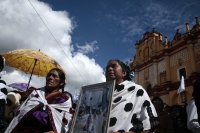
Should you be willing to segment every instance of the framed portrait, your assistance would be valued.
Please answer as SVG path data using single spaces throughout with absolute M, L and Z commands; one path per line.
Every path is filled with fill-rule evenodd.
M 109 125 L 109 119 L 111 107 L 113 92 L 115 85 L 115 80 L 111 81 L 109 81 L 101 83 L 85 86 L 82 87 L 77 105 L 76 111 L 70 128 L 70 133 L 107 133 L 107 132 Z

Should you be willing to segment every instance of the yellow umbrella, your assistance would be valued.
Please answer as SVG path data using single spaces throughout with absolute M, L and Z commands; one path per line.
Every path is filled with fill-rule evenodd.
M 55 60 L 43 53 L 42 52 L 28 49 L 20 49 L 16 50 L 10 51 L 1 55 L 6 59 L 6 65 L 10 66 L 18 70 L 20 70 L 26 73 L 32 74 L 31 75 L 29 82 L 30 82 L 32 75 L 33 74 L 39 76 L 45 77 L 49 71 L 53 68 L 58 68 L 64 71 L 61 67 Z

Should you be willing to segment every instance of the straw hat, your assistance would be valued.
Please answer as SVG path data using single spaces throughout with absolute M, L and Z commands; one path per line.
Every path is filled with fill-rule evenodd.
M 20 104 L 21 95 L 19 93 L 9 92 L 7 95 L 7 100 L 10 100 L 12 103 L 12 105 L 9 105 L 13 107 L 14 106 L 19 106 Z
M 19 93 L 9 92 L 7 95 L 7 103 L 5 107 L 5 109 L 4 116 L 6 121 L 8 122 L 12 121 L 12 120 L 14 117 L 16 113 L 20 106 L 20 102 L 21 96 Z

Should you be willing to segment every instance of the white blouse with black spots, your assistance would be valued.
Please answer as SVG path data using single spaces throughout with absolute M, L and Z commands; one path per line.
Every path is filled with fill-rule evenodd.
M 158 120 L 157 114 L 153 105 L 148 95 L 144 89 L 143 88 L 143 87 L 130 81 L 125 81 L 120 84 L 115 86 L 115 89 L 113 93 L 113 99 L 111 112 L 110 116 L 110 120 L 109 129 L 108 128 L 109 133 L 118 132 L 126 132 L 131 131 L 136 132 L 140 132 L 144 130 L 148 130 L 157 128 L 160 124 Z

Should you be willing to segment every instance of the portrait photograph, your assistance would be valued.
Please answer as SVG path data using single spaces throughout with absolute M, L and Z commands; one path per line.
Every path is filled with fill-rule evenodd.
M 115 84 L 115 81 L 107 81 L 109 82 L 105 82 L 91 85 L 85 86 L 82 87 L 74 118 L 70 129 L 70 133 L 106 133 L 108 128 L 110 112 L 112 99 L 112 96 Z

